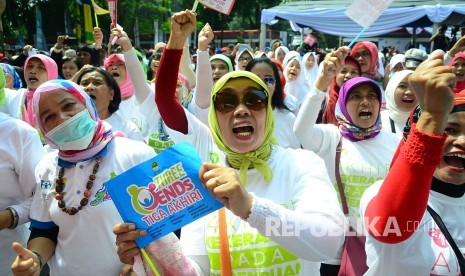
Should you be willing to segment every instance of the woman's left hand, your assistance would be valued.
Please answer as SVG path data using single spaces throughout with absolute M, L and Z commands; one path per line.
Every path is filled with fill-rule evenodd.
M 251 194 L 249 194 L 241 184 L 238 176 L 236 172 L 233 168 L 228 168 L 220 165 L 209 163 L 204 163 L 201 168 L 199 173 L 199 177 L 201 181 L 215 198 L 216 199 L 224 203 L 225 207 L 232 211 L 237 216 L 244 218 L 248 218 L 251 212 L 253 199 Z

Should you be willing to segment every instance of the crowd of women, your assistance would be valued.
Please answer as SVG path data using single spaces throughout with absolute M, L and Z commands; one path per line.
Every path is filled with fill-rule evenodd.
M 351 49 L 344 45 L 323 57 L 311 52 L 303 54 L 276 43 L 269 53 L 236 47 L 228 54 L 211 54 L 208 47 L 214 38 L 212 27 L 207 23 L 199 33 L 195 71 L 191 65 L 188 39 L 196 26 L 196 14 L 188 10 L 172 15 L 169 42 L 158 44 L 146 65 L 122 28 L 111 28 L 120 50 L 99 61 L 103 33 L 95 28 L 96 46 L 80 48 L 80 58 L 62 50 L 65 37 L 59 37 L 50 55 L 34 54 L 25 59 L 23 80 L 10 65 L 3 64 L 0 73 L 0 172 L 5 188 L 0 197 L 0 275 L 38 275 L 46 264 L 52 275 L 338 275 L 344 266 L 348 234 L 363 237 L 365 253 L 350 257 L 366 265 L 365 275 L 465 275 L 465 265 L 465 41 L 463 37 L 446 53 L 433 53 L 422 62 L 407 66 L 408 55 L 397 54 L 384 64 L 374 43 L 359 42 Z M 225 207 L 151 243 L 145 250 L 157 268 L 154 272 L 142 257 L 135 240 L 148 232 L 122 220 L 103 183 L 179 142 L 190 142 L 203 162 L 198 177 L 214 198 L 223 203 Z

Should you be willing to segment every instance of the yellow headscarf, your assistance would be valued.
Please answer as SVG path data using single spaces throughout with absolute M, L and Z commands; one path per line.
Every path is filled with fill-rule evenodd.
M 213 138 L 219 149 L 226 153 L 227 160 L 232 167 L 240 171 L 239 175 L 241 183 L 245 186 L 246 182 L 246 173 L 248 169 L 255 168 L 263 175 L 266 182 L 271 182 L 273 175 L 272 171 L 267 162 L 271 154 L 271 145 L 276 144 L 276 140 L 273 135 L 274 125 L 274 114 L 272 109 L 270 92 L 264 82 L 259 77 L 252 73 L 247 71 L 233 71 L 223 76 L 215 83 L 211 96 L 209 114 L 209 123 Z M 238 153 L 231 150 L 225 142 L 218 123 L 216 113 L 213 102 L 214 95 L 219 92 L 228 81 L 235 78 L 247 78 L 260 85 L 268 96 L 268 101 L 266 111 L 265 133 L 263 142 L 257 150 L 244 153 Z

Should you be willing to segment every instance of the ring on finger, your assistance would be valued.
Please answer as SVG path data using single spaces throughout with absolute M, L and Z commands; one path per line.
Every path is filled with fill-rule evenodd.
M 219 178 L 219 176 L 215 178 L 215 182 L 217 187 L 221 185 Z

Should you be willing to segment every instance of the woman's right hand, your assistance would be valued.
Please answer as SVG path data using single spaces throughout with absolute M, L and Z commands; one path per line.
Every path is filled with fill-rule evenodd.
M 213 31 L 211 27 L 207 22 L 206 24 L 199 33 L 198 38 L 198 49 L 201 51 L 206 51 L 207 49 L 208 44 L 213 40 L 214 36 L 214 35 Z
M 40 267 L 39 260 L 36 254 L 26 248 L 24 248 L 21 244 L 14 242 L 11 248 L 16 252 L 17 256 L 15 260 L 11 266 L 12 271 L 14 276 L 38 276 L 40 273 Z
M 137 245 L 135 241 L 138 238 L 146 235 L 147 234 L 146 230 L 136 230 L 136 226 L 131 223 L 123 223 L 113 226 L 113 232 L 116 236 L 116 241 L 117 251 L 120 261 L 123 263 L 132 265 L 134 261 L 134 256 L 141 253 L 141 252 Z

